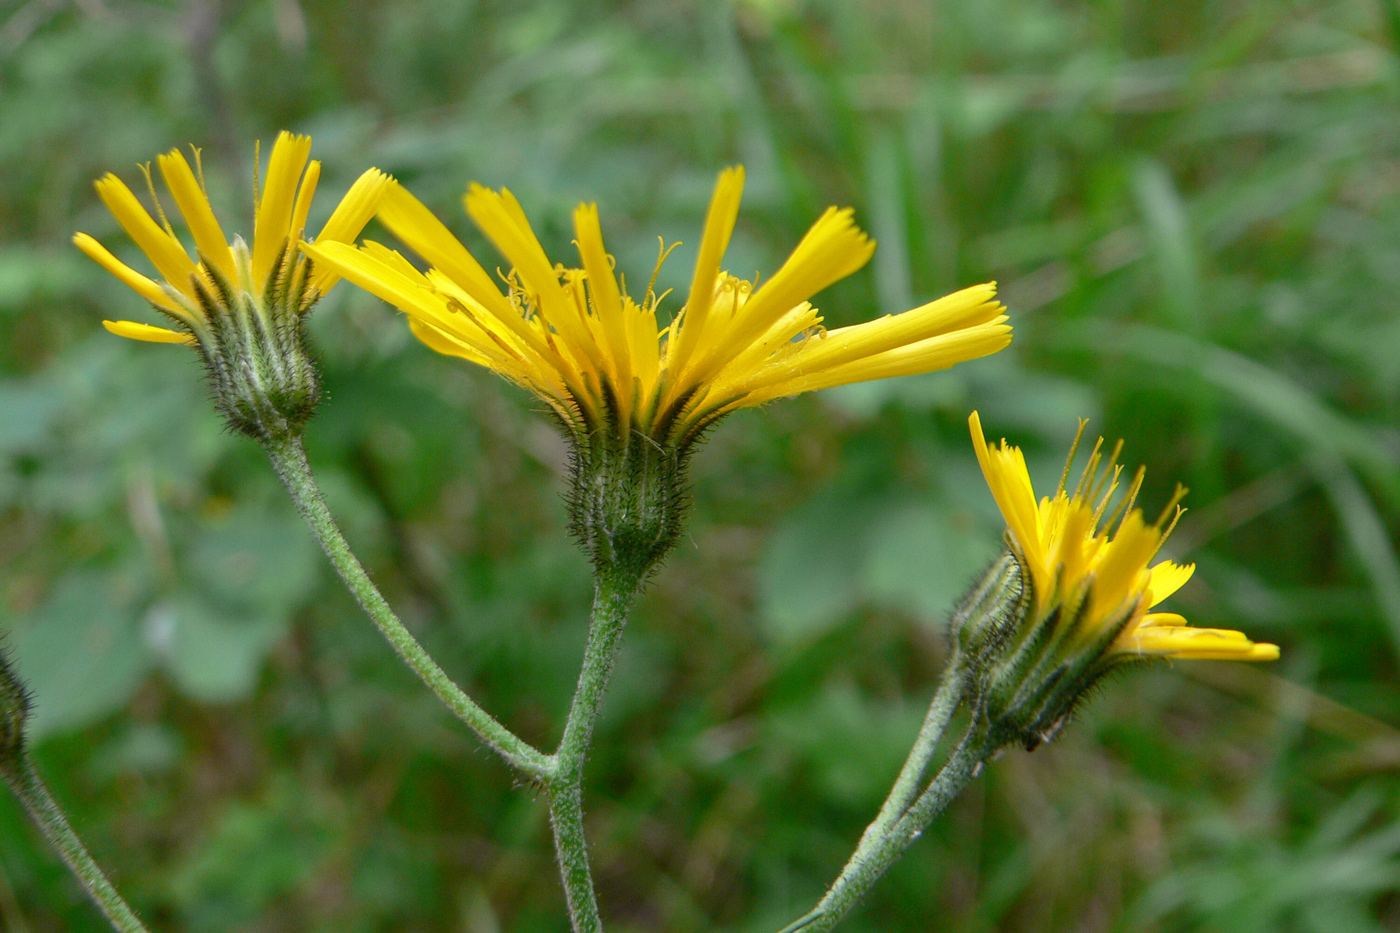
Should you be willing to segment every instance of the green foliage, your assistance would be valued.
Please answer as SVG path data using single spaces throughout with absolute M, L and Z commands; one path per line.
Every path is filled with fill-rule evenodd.
M 946 650 L 942 617 L 994 548 L 1001 528 L 966 439 L 967 411 L 1026 449 L 1037 484 L 1052 485 L 1079 416 L 1148 466 L 1145 507 L 1164 501 L 1178 479 L 1193 489 L 1168 554 L 1198 561 L 1198 577 L 1169 603 L 1198 624 L 1241 629 L 1284 647 L 1278 667 L 1246 670 L 1187 663 L 1109 682 L 1061 738 L 1031 755 L 1009 751 L 927 832 L 843 930 L 1384 930 L 1400 923 L 1396 853 L 1400 622 L 1400 309 L 1400 83 L 1393 2 L 1054 4 L 1033 0 L 867 4 L 798 0 L 694 4 L 397 0 L 56 4 L 33 1 L 0 8 L 0 623 L 34 695 L 40 766 L 122 888 L 158 929 L 557 931 L 563 910 L 540 801 L 483 752 L 399 664 L 326 568 L 254 445 L 224 433 L 188 349 L 118 341 L 97 322 L 153 314 L 67 243 L 81 229 L 146 269 L 92 193 L 92 179 L 194 141 L 227 230 L 248 232 L 250 144 L 284 127 L 312 134 L 325 167 L 311 227 L 369 164 L 398 175 L 490 264 L 497 258 L 460 211 L 469 179 L 512 188 L 553 256 L 570 256 L 569 209 L 595 199 L 619 269 L 637 280 L 653 268 L 657 235 L 683 240 L 657 284 L 684 289 L 714 173 L 741 160 L 751 181 L 727 265 L 767 276 L 826 204 L 851 204 L 881 245 L 871 268 L 816 298 L 833 328 L 995 277 L 1017 330 L 1009 352 L 943 374 L 838 390 L 730 417 L 693 457 L 691 522 L 634 618 L 588 771 L 588 818 L 605 915 L 617 931 L 774 930 L 806 910 L 848 854 L 898 767 Z M 342 285 L 309 322 L 327 396 L 307 434 L 310 457 L 351 540 L 406 622 L 475 697 L 529 740 L 553 745 L 577 671 L 590 590 L 587 561 L 566 537 L 563 443 L 521 393 L 417 345 L 391 310 Z M 97 931 L 101 922 L 13 806 L 0 801 L 0 913 L 13 929 Z

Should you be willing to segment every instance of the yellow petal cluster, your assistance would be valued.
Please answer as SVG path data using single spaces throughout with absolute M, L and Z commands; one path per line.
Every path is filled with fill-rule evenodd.
M 1031 580 L 1034 616 L 1042 618 L 1057 605 L 1078 616 L 1083 641 L 1092 641 L 1105 625 L 1116 624 L 1128 613 L 1128 620 L 1110 648 L 1110 652 L 1201 659 L 1257 661 L 1274 660 L 1280 655 L 1276 645 L 1252 642 L 1239 631 L 1190 627 L 1180 614 L 1147 611 L 1178 590 L 1191 576 L 1195 565 L 1163 561 L 1149 567 L 1171 528 L 1162 529 L 1162 518 L 1150 525 L 1133 503 L 1143 475 L 1140 469 L 1113 516 L 1105 515 L 1118 489 L 1122 468 L 1115 465 L 1117 450 L 1104 461 L 1098 441 L 1078 486 L 1070 493 L 1063 478 L 1054 496 L 1036 499 L 1022 451 L 1003 440 L 997 448 L 987 445 L 977 412 L 969 420 L 974 447 L 983 472 Z
M 193 259 L 171 225 L 156 193 L 149 165 L 143 167 L 157 215 L 154 219 L 132 191 L 111 172 L 95 183 L 99 197 L 154 266 L 162 280 L 158 282 L 124 264 L 92 236 L 77 232 L 74 245 L 176 322 L 179 331 L 130 321 L 103 321 L 109 331 L 131 339 L 168 343 L 192 343 L 208 334 L 207 297 L 220 295 L 222 283 L 253 296 L 263 296 L 271 279 L 286 272 L 301 237 L 320 173 L 320 162 L 309 159 L 311 138 L 282 131 L 274 143 L 256 210 L 251 251 L 240 237 L 228 240 L 210 204 L 197 148 L 193 166 L 178 149 L 157 157 L 158 171 L 194 242 L 197 257 Z M 361 175 L 332 214 L 317 240 L 321 242 L 354 240 L 372 216 L 391 178 L 372 168 Z M 330 289 L 339 278 L 331 269 L 314 269 L 307 284 L 312 299 Z
M 432 349 L 485 366 L 539 395 L 575 432 L 636 431 L 660 443 L 683 447 L 722 414 L 780 397 L 853 382 L 930 371 L 998 351 L 1009 343 L 1011 330 L 991 283 L 970 288 L 901 314 L 827 332 L 809 298 L 862 267 L 872 255 L 875 245 L 853 222 L 851 209 L 830 208 L 816 221 L 778 271 L 759 286 L 726 273 L 721 266 L 737 217 L 745 174 L 737 166 L 721 172 L 711 201 L 686 302 L 669 327 L 658 324 L 658 297 L 649 286 L 639 302 L 627 294 L 604 247 L 596 204 L 581 204 L 572 215 L 580 264 L 568 268 L 550 261 L 513 194 L 472 185 L 465 197 L 466 212 L 512 266 L 504 289 L 430 211 L 399 184 L 391 185 L 380 206 L 378 219 L 432 267 L 424 274 L 396 251 L 370 241 L 359 248 L 323 239 L 303 248 L 324 268 L 329 268 L 407 313 L 413 332 Z

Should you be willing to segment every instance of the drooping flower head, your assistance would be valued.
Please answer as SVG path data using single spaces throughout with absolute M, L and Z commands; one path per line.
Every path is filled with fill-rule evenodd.
M 122 337 L 158 343 L 181 343 L 198 348 L 208 367 L 219 406 L 235 428 L 258 438 L 299 428 L 310 415 L 319 393 L 304 342 L 301 320 L 340 277 L 333 270 L 317 268 L 297 250 L 320 175 L 320 162 L 309 161 L 311 138 L 282 132 L 273 146 L 261 192 L 256 192 L 252 247 L 237 235 L 229 242 L 211 206 L 205 186 L 199 150 L 193 149 L 193 166 L 178 149 L 159 156 L 156 162 L 171 199 L 186 225 L 195 248 L 194 259 L 171 224 L 155 188 L 149 164 L 142 167 L 155 211 L 155 219 L 120 178 L 110 173 L 95 183 L 100 199 L 159 272 L 159 282 L 127 266 L 90 235 L 78 232 L 73 241 L 82 251 L 147 300 L 171 323 L 168 328 L 131 321 L 103 321 L 105 328 Z M 317 237 L 322 242 L 354 240 L 374 213 L 391 179 L 373 168 L 359 176 Z
M 583 467 L 573 495 L 591 495 L 608 485 L 591 482 L 591 461 L 617 461 L 639 476 L 651 470 L 643 461 L 660 456 L 682 464 L 687 451 L 708 425 L 730 411 L 785 396 L 852 382 L 930 371 L 998 351 L 1010 341 L 1010 329 L 992 284 L 973 287 L 902 314 L 827 332 L 809 298 L 867 263 L 875 245 L 853 222 L 851 210 L 830 208 L 817 220 L 779 270 L 760 285 L 730 275 L 721 268 L 738 212 L 744 176 L 741 167 L 721 172 L 708 211 L 688 295 L 670 324 L 662 324 L 654 274 L 640 297 L 629 296 L 604 246 L 596 204 L 580 204 L 573 216 L 578 265 L 569 268 L 550 261 L 512 193 L 472 185 L 464 200 L 467 213 L 510 263 L 505 290 L 426 207 L 397 184 L 386 194 L 378 216 L 387 227 L 432 267 L 424 274 L 395 251 L 371 242 L 358 248 L 320 241 L 306 250 L 320 262 L 407 313 L 413 332 L 431 348 L 492 369 L 543 398 L 567 429 Z M 676 490 L 680 479 L 657 476 L 659 485 Z
M 1144 476 L 1140 468 L 1119 497 L 1123 467 L 1117 463 L 1121 442 L 1105 457 L 1100 437 L 1074 489 L 1067 488 L 1074 448 L 1055 495 L 1036 499 L 1022 451 L 1004 440 L 995 448 L 986 443 L 976 411 L 969 420 L 974 447 L 985 478 L 1008 527 L 1007 537 L 1015 572 L 1007 576 L 1004 567 L 997 578 L 1017 588 L 1016 609 L 998 621 L 999 632 L 959 632 L 960 638 L 974 640 L 989 665 L 984 695 L 996 714 L 1022 732 L 1018 737 L 1031 743 L 1052 734 L 1087 688 L 1113 667 L 1152 658 L 1264 661 L 1278 658 L 1278 646 L 1253 642 L 1239 631 L 1191 627 L 1178 613 L 1149 611 L 1189 581 L 1195 566 L 1166 560 L 1152 564 L 1178 515 L 1182 488 L 1152 524 L 1134 504 Z

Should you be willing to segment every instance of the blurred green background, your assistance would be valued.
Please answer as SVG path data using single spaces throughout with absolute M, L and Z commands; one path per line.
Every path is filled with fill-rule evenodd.
M 696 458 L 691 529 L 638 608 L 590 762 L 588 820 L 604 911 L 614 931 L 771 931 L 808 909 L 845 859 L 899 767 L 946 653 L 941 620 L 1001 533 L 966 437 L 968 410 L 1027 449 L 1038 482 L 1052 485 L 1079 415 L 1148 465 L 1148 511 L 1180 480 L 1193 489 L 1168 553 L 1200 565 L 1173 605 L 1197 622 L 1281 643 L 1284 660 L 1267 668 L 1184 662 L 1109 683 L 1062 738 L 1033 754 L 1007 752 L 933 827 L 842 929 L 857 931 L 1356 931 L 1400 929 L 1400 570 L 1394 545 L 1400 522 L 1400 11 L 1394 0 L 1050 3 L 1046 0 L 599 2 L 5 0 L 0 28 L 0 626 L 37 695 L 37 758 L 92 848 L 156 930 L 557 932 L 566 924 L 541 801 L 477 744 L 401 666 L 334 579 L 255 446 L 222 432 L 192 353 L 107 336 L 101 316 L 155 321 L 142 303 L 68 244 L 83 229 L 146 269 L 94 195 L 91 180 L 194 141 L 228 230 L 248 230 L 252 143 L 285 128 L 311 133 L 324 168 L 318 214 L 369 164 L 393 172 L 493 262 L 459 207 L 468 180 L 513 188 L 554 256 L 572 260 L 567 213 L 580 198 L 599 201 L 610 248 L 635 284 L 652 269 L 657 234 L 682 241 L 661 282 L 683 287 L 715 172 L 743 161 L 751 181 L 727 267 L 769 275 L 826 204 L 852 205 L 881 246 L 868 269 L 817 297 L 831 324 L 853 323 L 995 277 L 1018 330 L 1010 351 L 942 374 L 830 391 L 730 417 Z M 560 441 L 519 390 L 423 348 L 379 301 L 343 285 L 312 320 L 330 395 L 309 432 L 310 456 L 350 537 L 394 604 L 455 677 L 525 737 L 553 746 L 577 670 L 590 591 L 587 564 L 564 534 Z M 0 913 L 5 931 L 100 931 L 101 921 L 7 795 L 0 802 Z

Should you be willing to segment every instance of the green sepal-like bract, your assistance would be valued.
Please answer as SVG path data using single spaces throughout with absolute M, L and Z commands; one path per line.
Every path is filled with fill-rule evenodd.
M 1116 640 L 1133 617 L 1138 606 L 1129 603 L 1114 616 L 1091 626 L 1085 624 L 1089 606 L 1084 594 L 1074 602 L 1055 600 L 1041 610 L 1014 541 L 967 594 L 952 619 L 953 635 L 963 656 L 969 696 L 981 722 L 987 748 L 1018 742 L 1031 750 L 1055 737 L 1077 707 L 1108 672 L 1150 659 L 1111 650 Z
M 1027 579 L 1014 552 L 1006 551 L 997 557 L 964 597 L 951 616 L 950 635 L 963 660 L 964 669 L 974 675 L 996 658 L 1006 643 L 1013 637 L 1028 611 L 1030 595 Z
M 226 279 L 212 262 L 201 256 L 212 289 L 192 276 L 204 327 L 191 330 L 208 372 L 214 402 L 233 430 L 263 443 L 300 435 L 320 400 L 319 380 L 305 335 L 304 319 L 320 296 L 310 284 L 311 262 L 288 241 L 284 243 L 262 293 L 254 294 Z M 232 248 L 242 281 L 249 281 L 247 248 L 237 239 Z
M 601 429 L 590 434 L 571 433 L 570 485 L 566 498 L 573 531 L 599 574 L 640 581 L 645 578 L 673 548 L 680 533 L 687 504 L 686 475 L 689 451 L 661 444 L 636 431 L 620 433 Z

